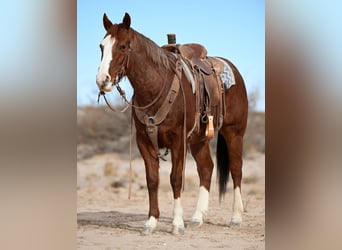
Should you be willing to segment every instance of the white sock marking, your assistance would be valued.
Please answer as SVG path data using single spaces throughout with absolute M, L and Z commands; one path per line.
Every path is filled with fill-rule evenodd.
M 174 218 L 173 221 L 173 225 L 175 225 L 181 228 L 184 228 L 183 213 L 183 209 L 182 207 L 180 198 L 178 198 L 174 200 L 174 207 L 173 214 Z
M 146 221 L 145 226 L 146 228 L 150 228 L 155 229 L 157 225 L 157 221 L 158 222 L 156 218 L 153 216 L 152 215 L 149 219 L 149 220 Z
M 201 186 L 199 189 L 199 192 L 197 205 L 196 210 L 192 218 L 193 221 L 203 222 L 203 219 L 206 215 L 208 210 L 209 200 L 209 193 L 207 189 L 205 187 Z
M 238 187 L 234 189 L 234 194 L 233 207 L 233 211 L 232 222 L 241 223 L 242 221 L 243 206 L 240 189 L 239 187 Z

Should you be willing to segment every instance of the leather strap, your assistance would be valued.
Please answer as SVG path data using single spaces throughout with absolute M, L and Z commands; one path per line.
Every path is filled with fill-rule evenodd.
M 148 116 L 144 111 L 137 109 L 134 108 L 135 113 L 139 121 L 146 126 L 146 130 L 147 132 L 151 142 L 157 153 L 159 152 L 158 139 L 158 125 L 159 125 L 164 121 L 172 106 L 177 96 L 179 91 L 180 85 L 177 74 L 175 74 L 170 88 L 168 92 L 167 96 L 164 100 L 164 101 L 154 116 Z

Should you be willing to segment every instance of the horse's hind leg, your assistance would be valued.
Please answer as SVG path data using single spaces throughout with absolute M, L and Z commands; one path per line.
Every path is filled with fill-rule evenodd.
M 231 226 L 235 226 L 235 225 L 239 226 L 242 222 L 243 204 L 241 194 L 242 167 L 243 137 L 241 136 L 233 136 L 229 142 L 228 141 L 229 157 L 231 166 L 230 166 L 232 178 L 233 179 L 234 191 L 233 209 L 233 213 L 230 224 Z
M 228 162 L 227 166 L 229 169 L 233 180 L 234 192 L 233 207 L 232 205 L 233 210 L 233 214 L 231 219 L 230 226 L 239 226 L 242 222 L 243 204 L 241 194 L 242 165 L 243 141 L 243 136 L 239 135 L 227 128 L 227 130 L 221 130 L 220 132 L 223 136 L 226 142 L 228 150 Z
M 199 175 L 200 181 L 200 185 L 198 199 L 196 208 L 195 212 L 192 217 L 191 221 L 190 226 L 194 227 L 198 227 L 203 224 L 203 220 L 206 215 L 208 210 L 209 200 L 209 195 L 213 166 L 214 166 L 211 158 L 209 146 L 209 141 L 205 141 L 197 144 L 193 144 L 189 147 L 191 148 L 191 152 L 196 162 L 197 166 L 197 170 Z

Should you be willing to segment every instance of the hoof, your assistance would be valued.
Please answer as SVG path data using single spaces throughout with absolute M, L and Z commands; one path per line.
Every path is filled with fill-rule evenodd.
M 195 220 L 191 220 L 187 225 L 187 227 L 192 228 L 199 228 L 203 223 L 203 221 Z
M 241 226 L 242 221 L 240 220 L 236 220 L 232 219 L 229 225 L 229 227 L 234 228 L 242 227 Z
M 143 231 L 141 233 L 142 237 L 143 236 L 151 235 L 153 232 L 155 230 L 151 227 L 144 227 Z
M 173 225 L 172 232 L 173 235 L 184 235 L 184 227 L 179 227 L 175 225 Z

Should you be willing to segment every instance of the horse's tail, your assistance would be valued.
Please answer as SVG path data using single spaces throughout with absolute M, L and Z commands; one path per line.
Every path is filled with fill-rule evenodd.
M 226 141 L 224 137 L 219 133 L 218 132 L 217 145 L 216 155 L 217 171 L 217 178 L 219 186 L 219 195 L 220 201 L 223 199 L 226 192 L 226 188 L 229 177 L 229 162 L 228 149 Z

